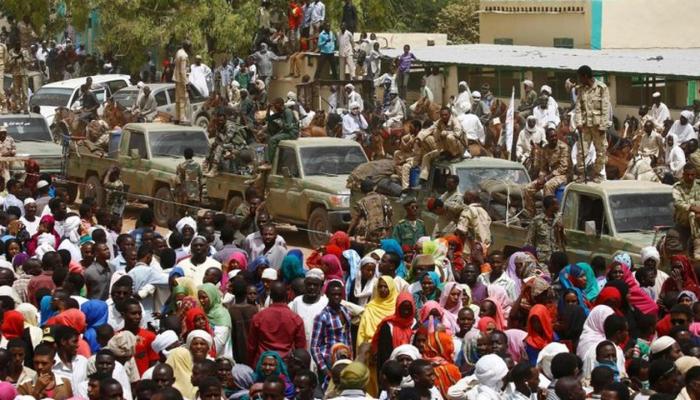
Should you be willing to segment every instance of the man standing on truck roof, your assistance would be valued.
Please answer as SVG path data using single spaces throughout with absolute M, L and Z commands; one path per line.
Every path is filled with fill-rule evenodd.
M 424 222 L 418 218 L 418 207 L 417 200 L 412 197 L 408 197 L 401 201 L 406 211 L 406 218 L 401 220 L 393 229 L 392 237 L 398 241 L 401 246 L 407 245 L 413 248 L 420 237 L 426 236 L 426 230 Z
M 264 169 L 271 169 L 271 165 L 280 141 L 297 139 L 299 134 L 299 128 L 298 124 L 294 118 L 292 111 L 284 106 L 284 100 L 280 97 L 274 99 L 268 110 L 267 123 L 268 142 L 266 156 L 267 165 L 260 167 Z
M 572 166 L 570 156 L 571 151 L 567 143 L 559 139 L 556 130 L 551 124 L 546 130 L 547 144 L 543 149 L 542 154 L 543 165 L 538 178 L 525 186 L 523 190 L 523 206 L 531 218 L 536 215 L 534 195 L 542 189 L 544 192 L 544 196 L 553 196 L 558 187 L 568 182 L 568 177 Z
M 188 96 L 186 86 L 189 81 L 187 71 L 189 64 L 188 55 L 191 51 L 191 43 L 187 40 L 182 42 L 182 46 L 176 53 L 174 62 L 175 66 L 173 76 L 173 80 L 175 83 L 175 95 L 176 99 L 175 116 L 176 121 L 182 124 L 188 124 L 187 110 Z
M 606 85 L 600 81 L 594 79 L 592 70 L 588 65 L 582 65 L 577 72 L 579 84 L 575 90 L 578 95 L 575 107 L 575 124 L 582 140 L 582 149 L 588 149 L 592 141 L 597 156 L 593 167 L 592 178 L 593 182 L 601 182 L 601 173 L 607 161 L 607 139 L 606 132 L 611 123 L 610 115 L 611 111 L 609 91 Z M 583 153 L 579 151 L 576 155 L 577 161 L 577 174 L 579 180 L 583 180 L 585 172 L 585 161 Z
M 700 259 L 700 224 L 697 222 L 700 217 L 700 184 L 696 182 L 697 171 L 692 163 L 686 163 L 683 168 L 682 179 L 673 185 L 674 221 L 679 228 L 685 237 L 691 236 L 693 247 L 693 257 L 696 261 Z
M 181 202 L 196 203 L 201 200 L 201 184 L 203 176 L 201 166 L 193 158 L 194 154 L 193 149 L 188 147 L 184 149 L 184 154 L 185 160 L 176 167 L 176 174 L 178 181 L 178 192 L 181 197 Z
M 539 260 L 549 260 L 552 253 L 556 251 L 565 252 L 565 239 L 563 227 L 561 223 L 561 217 L 559 213 L 559 203 L 554 196 L 550 195 L 544 197 L 542 202 L 544 211 L 536 216 L 531 222 L 526 239 L 525 245 L 536 248 Z
M 368 242 L 374 242 L 378 243 L 380 239 L 385 238 L 390 230 L 393 211 L 388 199 L 384 196 L 374 191 L 374 183 L 369 179 L 365 179 L 361 184 L 361 191 L 365 196 L 356 203 L 352 208 L 352 220 L 347 232 L 351 236 L 355 233 L 359 236 L 363 237 Z

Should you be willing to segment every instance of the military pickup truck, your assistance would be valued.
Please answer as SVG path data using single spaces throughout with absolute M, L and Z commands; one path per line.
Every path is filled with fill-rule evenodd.
M 673 225 L 672 187 L 659 183 L 619 180 L 613 180 L 597 184 L 570 183 L 565 190 L 562 203 L 562 221 L 567 241 L 566 252 L 572 260 L 589 260 L 596 256 L 602 256 L 609 260 L 617 254 L 623 252 L 629 253 L 635 263 L 639 263 L 641 248 L 654 245 L 661 236 L 661 231 Z M 527 227 L 502 221 L 494 221 L 491 226 L 493 248 L 504 249 L 508 252 L 522 247 L 526 239 Z
M 276 221 L 289 223 L 298 226 L 308 228 L 308 239 L 313 248 L 328 242 L 327 232 L 346 229 L 350 222 L 350 190 L 344 187 L 349 175 L 355 167 L 368 161 L 360 145 L 354 141 L 336 138 L 323 137 L 281 141 L 265 184 L 267 191 L 266 207 Z M 241 202 L 251 176 L 220 172 L 217 176 L 207 179 L 208 197 L 225 201 L 224 213 L 233 213 Z
M 401 203 L 402 199 L 408 196 L 416 198 L 422 209 L 421 218 L 424 222 L 428 232 L 432 232 L 438 216 L 424 209 L 427 199 L 431 197 L 439 197 L 446 189 L 446 178 L 451 175 L 456 175 L 460 178 L 459 188 L 460 192 L 471 191 L 481 192 L 481 182 L 489 181 L 502 182 L 510 184 L 520 185 L 529 183 L 530 179 L 523 165 L 519 163 L 491 157 L 478 157 L 476 158 L 464 159 L 457 162 L 443 161 L 438 161 L 432 164 L 428 180 L 418 189 L 412 189 L 400 197 L 388 197 L 393 209 L 393 222 L 396 223 L 405 217 L 405 210 Z M 362 194 L 353 190 L 353 203 L 361 198 Z
M 269 192 L 266 201 L 266 207 L 275 220 L 309 228 L 309 239 L 312 246 L 319 246 L 327 241 L 327 232 L 346 228 L 350 221 L 350 193 L 345 184 L 349 174 L 357 165 L 367 162 L 367 158 L 359 144 L 353 141 L 333 138 L 301 138 L 281 142 L 265 184 Z M 156 222 L 164 227 L 170 218 L 176 216 L 178 206 L 174 204 L 177 181 L 175 172 L 178 164 L 183 161 L 183 150 L 187 147 L 193 148 L 196 161 L 201 163 L 208 153 L 209 143 L 206 134 L 201 128 L 157 123 L 126 124 L 119 137 L 113 134 L 108 157 L 103 158 L 88 154 L 71 154 L 68 164 L 67 173 L 69 180 L 81 182 L 82 197 L 93 196 L 101 203 L 105 200 L 102 180 L 106 171 L 113 165 L 121 166 L 121 179 L 129 188 L 129 194 L 148 196 L 152 198 Z M 206 179 L 206 196 L 202 202 L 202 206 L 232 214 L 241 203 L 246 189 L 254 177 L 249 174 L 245 175 L 224 172 Z
M 44 117 L 39 114 L 33 113 L 23 113 L 21 114 L 6 114 L 0 115 L 0 125 L 7 127 L 9 136 L 16 140 L 16 157 L 27 157 L 38 162 L 42 173 L 57 174 L 61 171 L 61 167 L 63 155 L 61 146 L 54 142 L 50 129 Z M 24 172 L 24 163 L 20 161 L 11 162 L 10 173 Z

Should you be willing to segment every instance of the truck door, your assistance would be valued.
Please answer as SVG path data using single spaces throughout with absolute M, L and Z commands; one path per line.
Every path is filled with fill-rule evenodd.
M 608 250 L 603 248 L 602 244 L 611 240 L 610 231 L 610 226 L 605 209 L 604 199 L 598 195 L 594 194 L 575 192 L 570 192 L 566 195 L 562 215 L 567 243 L 567 253 L 575 259 L 589 260 L 594 256 L 600 254 L 608 254 Z
M 129 192 L 143 194 L 145 189 L 146 183 L 145 176 L 149 168 L 150 163 L 146 140 L 146 136 L 144 132 L 131 130 L 129 136 L 127 151 L 123 156 L 121 178 L 125 185 L 129 185 Z
M 278 149 L 277 159 L 273 170 L 268 179 L 269 193 L 269 198 L 270 202 L 275 204 L 275 209 L 280 210 L 274 215 L 303 222 L 305 210 L 302 210 L 300 199 L 303 188 L 297 153 L 293 148 L 281 146 Z

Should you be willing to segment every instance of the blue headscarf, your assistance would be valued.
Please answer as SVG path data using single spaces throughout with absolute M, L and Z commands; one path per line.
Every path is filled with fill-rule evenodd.
M 304 261 L 303 252 L 299 249 L 292 249 L 287 252 L 287 256 L 293 256 L 299 259 L 299 260 L 302 264 L 302 266 Z
M 349 268 L 349 272 L 348 277 L 346 281 L 346 295 L 349 296 L 353 292 L 354 284 L 355 277 L 358 276 L 360 269 L 360 264 L 361 258 L 355 250 L 349 249 L 342 252 L 343 257 L 347 260 Z
M 176 266 L 172 268 L 169 273 L 169 279 L 174 277 L 176 278 L 185 276 L 184 270 L 179 266 Z
M 263 382 L 267 378 L 262 372 L 262 366 L 263 360 L 267 357 L 271 357 L 275 359 L 277 363 L 277 368 L 270 375 L 279 377 L 283 379 L 285 383 L 285 398 L 294 398 L 295 394 L 295 388 L 290 381 L 289 374 L 285 363 L 277 351 L 265 351 L 259 356 L 255 371 L 255 382 Z
M 430 297 L 425 296 L 429 300 L 439 301 L 440 297 L 437 295 L 438 291 L 443 291 L 443 286 L 441 282 L 440 277 L 436 272 L 432 271 L 428 271 L 423 273 L 417 282 L 421 282 L 426 275 L 431 279 L 436 288 L 434 292 Z
M 253 274 L 253 277 L 256 281 L 256 288 L 259 295 L 262 295 L 264 292 L 264 285 L 261 279 L 259 282 L 258 280 L 256 271 L 263 265 L 269 267 L 270 263 L 267 257 L 263 256 L 259 256 L 252 261 L 248 266 L 248 270 Z
M 52 302 L 53 296 L 47 295 L 41 299 L 40 304 L 40 326 L 44 326 L 47 320 L 54 316 L 58 314 L 58 312 L 52 309 Z
M 383 239 L 380 243 L 380 248 L 386 252 L 392 252 L 398 254 L 401 260 L 399 265 L 396 271 L 396 276 L 400 277 L 405 279 L 408 273 L 404 261 L 404 253 L 399 243 L 394 239 Z
M 106 302 L 101 300 L 90 300 L 82 304 L 81 309 L 85 316 L 86 320 L 86 329 L 83 336 L 84 338 L 90 346 L 91 351 L 93 354 L 99 351 L 101 347 L 97 339 L 97 335 L 96 328 L 108 323 L 108 306 Z
M 284 258 L 281 264 L 280 269 L 281 277 L 284 282 L 290 284 L 294 279 L 299 278 L 305 278 L 305 271 L 302 264 L 302 261 L 297 257 L 288 253 Z
M 588 295 L 592 296 L 593 300 L 597 297 L 599 290 L 597 282 L 590 266 L 584 263 L 570 264 L 562 270 L 559 275 L 559 279 L 563 289 L 571 289 L 576 293 L 579 305 L 582 307 L 587 315 L 591 311 L 586 303 L 593 302 Z M 575 277 L 577 278 L 586 277 L 586 288 L 583 290 L 577 287 L 570 281 L 569 277 Z M 589 276 L 593 274 L 593 278 Z

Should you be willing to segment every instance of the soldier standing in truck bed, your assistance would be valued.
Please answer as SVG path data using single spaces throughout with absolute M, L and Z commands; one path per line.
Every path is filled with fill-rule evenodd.
M 361 190 L 366 195 L 353 206 L 353 215 L 352 220 L 348 229 L 348 235 L 352 236 L 354 232 L 359 236 L 364 238 L 368 242 L 373 242 L 377 243 L 388 235 L 392 226 L 392 217 L 393 211 L 388 199 L 384 196 L 374 191 L 374 184 L 371 180 L 367 179 L 361 183 Z

